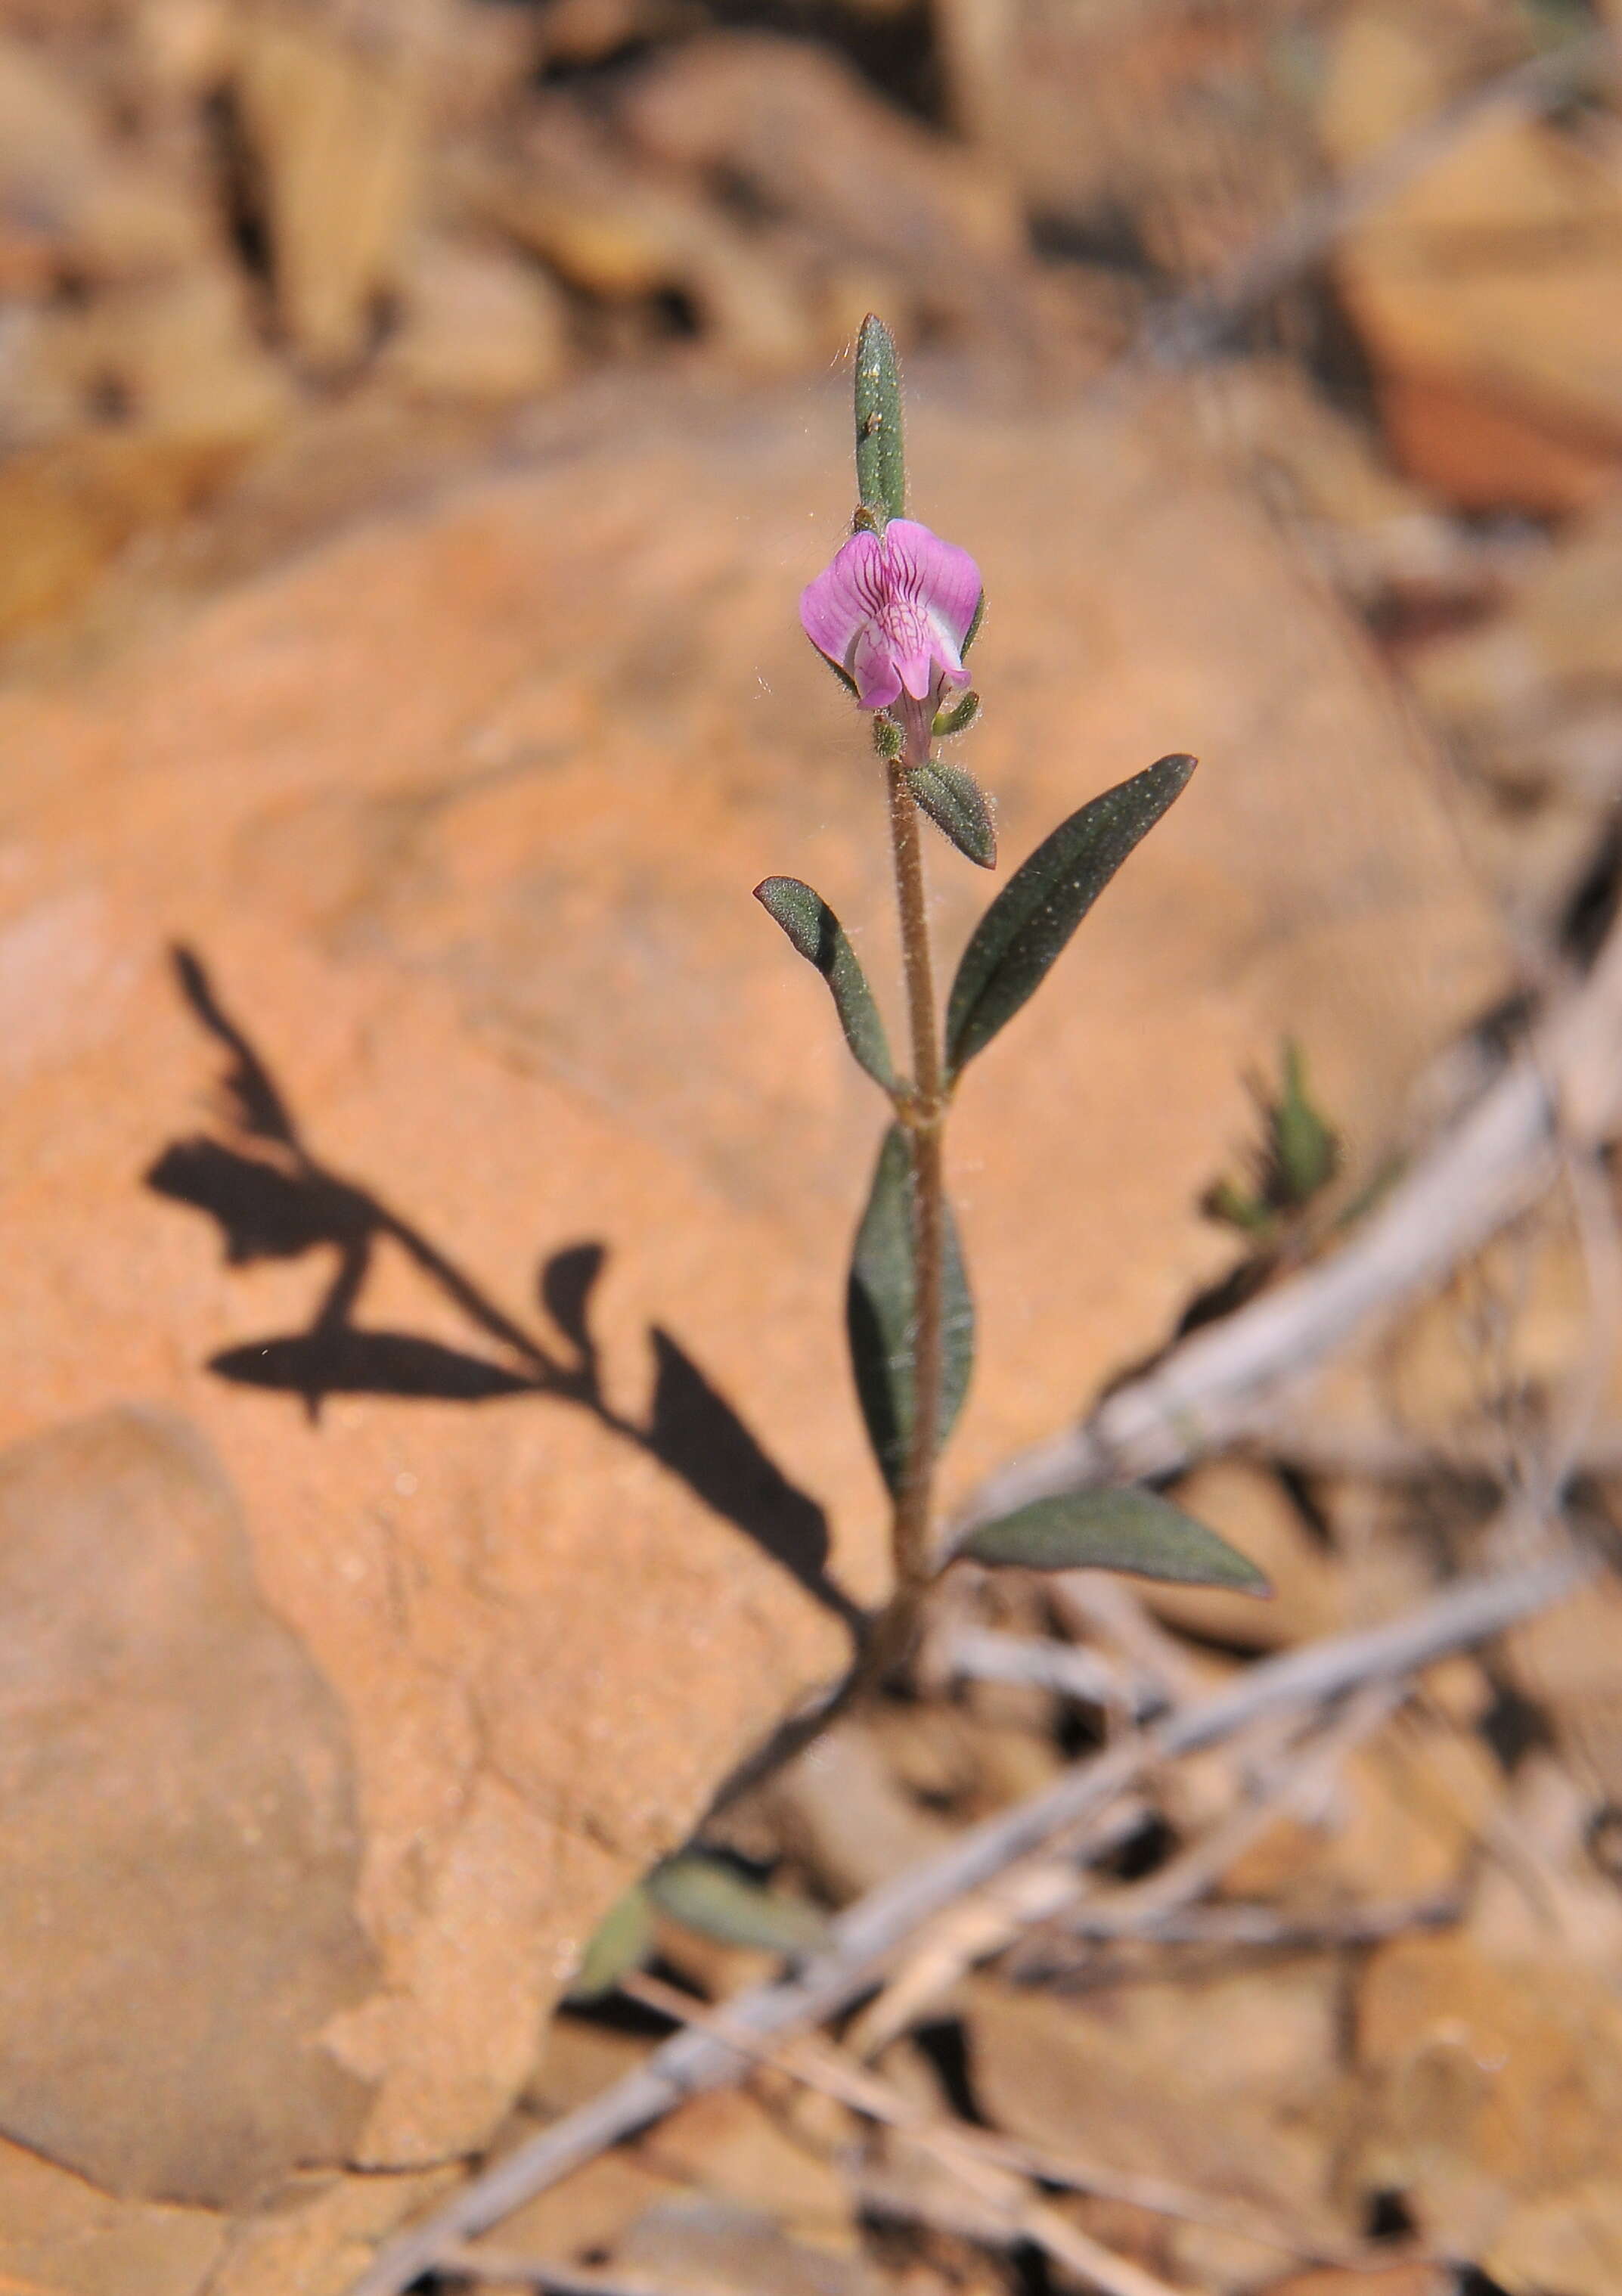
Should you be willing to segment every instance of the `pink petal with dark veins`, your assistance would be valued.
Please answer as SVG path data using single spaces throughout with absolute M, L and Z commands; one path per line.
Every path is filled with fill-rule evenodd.
M 903 519 L 890 521 L 883 540 L 891 586 L 904 592 L 925 610 L 949 650 L 949 659 L 941 666 L 961 669 L 961 650 L 979 605 L 982 586 L 978 566 L 969 553 L 941 539 L 920 522 Z
M 859 632 L 873 623 L 885 596 L 883 548 L 877 537 L 864 530 L 854 534 L 842 545 L 827 568 L 802 590 L 799 618 L 810 641 L 831 660 L 848 669 Z

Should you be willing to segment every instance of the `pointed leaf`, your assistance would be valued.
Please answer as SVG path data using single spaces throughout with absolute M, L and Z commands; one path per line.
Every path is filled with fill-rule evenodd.
M 726 1859 L 690 1851 L 667 1861 L 650 1878 L 648 1888 L 658 1908 L 680 1923 L 723 1944 L 791 1955 L 815 1952 L 826 1941 L 829 1926 L 826 1915 L 808 1902 L 789 1897 L 751 1879 Z
M 566 1997 L 573 2003 L 598 2000 L 614 1989 L 623 1977 L 643 1964 L 651 1949 L 652 1936 L 652 1908 L 647 1887 L 640 1882 L 625 1892 L 610 1908 L 588 1943 L 579 1969 Z
M 1174 754 L 1097 798 L 1069 818 L 1033 852 L 984 914 L 963 955 L 951 993 L 946 1024 L 948 1065 L 954 1076 L 993 1038 L 1033 993 L 1106 884 L 1142 838 L 1184 788 L 1197 761 L 1190 756 Z
M 1148 1488 L 1132 1487 L 1086 1491 L 1035 1502 L 975 1531 L 956 1551 L 985 1564 L 1012 1565 L 1038 1570 L 1100 1567 L 1151 1578 L 1225 1588 L 1264 1595 L 1271 1591 L 1263 1574 L 1218 1535 Z
M 809 886 L 793 877 L 769 877 L 755 889 L 755 897 L 783 931 L 798 952 L 816 968 L 828 984 L 847 1042 L 859 1063 L 886 1092 L 894 1089 L 896 1080 L 882 1021 L 856 955 L 833 912 Z
M 995 868 L 996 857 L 995 831 L 989 804 L 972 775 L 965 769 L 938 761 L 910 768 L 906 779 L 916 802 L 960 852 L 981 867 Z
M 859 501 L 864 509 L 875 513 L 880 531 L 887 519 L 905 516 L 905 487 L 901 393 L 895 344 L 889 330 L 876 316 L 869 315 L 863 324 L 858 339 L 854 379 L 856 472 Z
M 1282 1086 L 1278 1103 L 1272 1111 L 1273 1148 L 1278 1179 L 1287 1202 L 1303 1206 L 1333 1177 L 1339 1157 L 1339 1139 L 1309 1097 L 1303 1054 L 1295 1038 L 1286 1038 L 1282 1051 Z
M 913 1185 L 910 1150 L 902 1128 L 891 1127 L 883 1141 L 871 1194 L 856 1236 L 848 1293 L 848 1325 L 854 1372 L 869 1437 L 889 1488 L 897 1489 L 905 1467 L 913 1422 L 913 1359 L 915 1307 L 912 1224 Z M 968 1385 L 973 1357 L 973 1313 L 954 1223 L 948 1209 L 946 1231 L 945 1360 L 938 1435 L 944 1445 L 955 1422 Z

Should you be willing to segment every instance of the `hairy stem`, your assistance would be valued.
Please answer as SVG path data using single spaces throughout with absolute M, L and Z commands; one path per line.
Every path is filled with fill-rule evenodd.
M 907 1606 L 930 1577 L 930 1526 L 944 1369 L 946 1210 L 941 1138 L 946 1109 L 942 1054 L 938 1025 L 917 808 L 906 780 L 906 767 L 928 759 L 930 720 L 927 703 L 909 714 L 905 751 L 889 769 L 890 820 L 911 1039 L 913 1089 L 902 1111 L 912 1159 L 915 1325 L 913 1336 L 913 1414 L 908 1452 L 893 1514 L 893 1540 L 898 1600 Z

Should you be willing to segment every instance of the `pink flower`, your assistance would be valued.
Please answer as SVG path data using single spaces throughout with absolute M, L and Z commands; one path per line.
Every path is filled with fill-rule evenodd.
M 892 519 L 881 536 L 860 529 L 840 546 L 829 566 L 802 591 L 801 623 L 815 646 L 852 679 L 862 709 L 886 709 L 904 693 L 916 704 L 931 698 L 944 686 L 968 684 L 961 652 L 979 606 L 982 583 L 971 554 L 909 519 Z

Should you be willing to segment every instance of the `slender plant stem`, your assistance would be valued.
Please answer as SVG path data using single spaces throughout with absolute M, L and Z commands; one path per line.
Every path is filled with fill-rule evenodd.
M 913 1337 L 913 1413 L 908 1452 L 895 1506 L 893 1534 L 898 1602 L 905 1611 L 930 1578 L 932 1503 L 944 1374 L 946 1210 L 941 1138 L 946 1103 L 935 996 L 917 808 L 906 779 L 906 766 L 928 760 L 930 718 L 920 710 L 909 724 L 906 750 L 889 769 L 890 821 L 912 1049 L 912 1092 L 902 1111 L 912 1161 L 915 1319 Z

